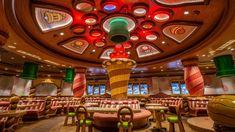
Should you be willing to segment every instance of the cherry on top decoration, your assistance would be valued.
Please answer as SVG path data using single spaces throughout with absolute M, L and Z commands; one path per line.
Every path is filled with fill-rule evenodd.
M 124 45 L 119 44 L 117 46 L 116 44 L 113 52 L 113 53 L 110 54 L 110 58 L 113 59 L 115 58 L 116 59 L 126 58 L 125 59 L 129 58 L 129 56 L 126 52 L 125 54 L 125 50 L 123 46 Z

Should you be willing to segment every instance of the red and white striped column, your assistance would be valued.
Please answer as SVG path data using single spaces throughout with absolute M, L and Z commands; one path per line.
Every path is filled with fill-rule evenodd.
M 184 80 L 186 84 L 186 86 L 188 90 L 190 95 L 193 96 L 203 96 L 204 94 L 204 80 L 202 75 L 198 66 L 198 58 L 196 57 L 192 58 L 184 59 L 183 58 L 182 63 L 184 66 Z
M 74 97 L 82 97 L 85 93 L 87 85 L 85 73 L 86 69 L 75 69 L 76 74 L 75 75 L 73 83 L 73 91 Z

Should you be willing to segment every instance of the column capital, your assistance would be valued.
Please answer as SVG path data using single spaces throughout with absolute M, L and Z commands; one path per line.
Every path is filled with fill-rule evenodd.
M 185 58 L 181 60 L 182 63 L 184 67 L 189 66 L 198 66 L 199 60 L 197 56 L 195 56 L 193 57 Z

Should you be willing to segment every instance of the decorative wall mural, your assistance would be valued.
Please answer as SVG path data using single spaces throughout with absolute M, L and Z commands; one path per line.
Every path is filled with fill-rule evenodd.
M 100 57 L 102 59 L 110 59 L 110 54 L 115 50 L 112 48 L 108 48 L 110 49 L 106 49 L 102 54 Z
M 183 4 L 196 3 L 201 3 L 205 1 L 206 0 L 155 0 L 156 2 L 166 5 L 179 5 Z
M 68 26 L 72 23 L 73 19 L 72 18 L 68 13 L 61 11 L 50 9 L 36 7 L 35 10 L 35 14 L 36 20 L 39 26 L 43 32 L 46 32 L 54 30 Z
M 82 38 L 77 38 L 79 39 L 75 39 L 64 44 L 62 46 L 67 49 L 80 54 L 84 54 L 83 53 L 87 48 L 89 44 L 86 40 Z
M 172 25 L 165 27 L 163 30 L 163 34 L 172 39 L 178 42 L 179 43 L 183 42 L 186 39 L 198 28 L 198 26 L 184 25 Z
M 137 53 L 139 58 L 141 58 L 154 55 L 157 54 L 159 54 L 161 52 L 152 46 L 148 44 L 141 44 L 143 45 L 139 45 L 136 49 Z
M 57 94 L 57 86 L 55 84 L 51 83 L 42 83 L 36 86 L 36 90 L 35 95 L 38 96 L 56 96 Z

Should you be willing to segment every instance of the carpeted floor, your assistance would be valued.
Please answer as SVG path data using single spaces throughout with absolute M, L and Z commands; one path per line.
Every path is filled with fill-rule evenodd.
M 70 126 L 63 126 L 64 120 L 65 117 L 63 116 L 55 116 L 57 117 L 53 117 L 48 119 L 37 120 L 39 121 L 26 122 L 21 126 L 16 129 L 16 132 L 75 132 L 76 127 L 74 126 L 68 125 Z M 184 128 L 185 126 L 185 132 L 198 132 L 200 131 L 192 130 L 186 122 L 187 118 L 183 118 Z M 155 122 L 151 122 L 151 123 L 149 126 L 149 127 L 139 130 L 134 130 L 134 132 L 149 132 L 151 128 L 155 125 Z M 162 126 L 168 129 L 169 125 L 170 124 L 166 121 L 164 121 L 163 123 L 162 121 Z M 179 132 L 178 125 L 174 125 L 176 126 L 176 132 Z M 94 128 L 94 132 L 102 132 L 98 130 Z M 69 121 L 71 121 L 70 119 Z

